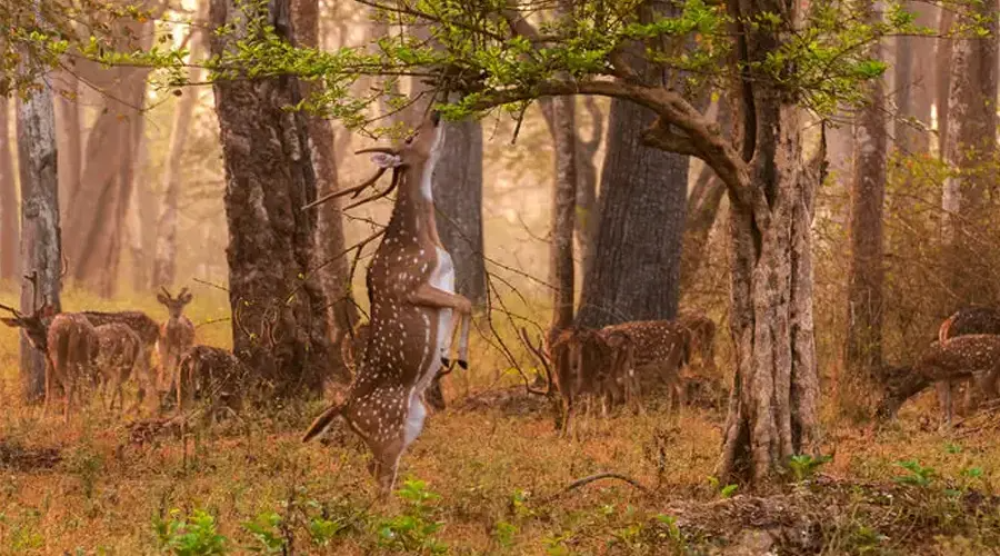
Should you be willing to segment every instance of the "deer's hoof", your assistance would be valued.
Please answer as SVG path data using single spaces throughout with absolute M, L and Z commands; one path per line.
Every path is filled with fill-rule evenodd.
M 460 359 L 459 358 L 458 363 L 459 367 L 464 370 L 468 370 L 468 362 L 464 360 Z

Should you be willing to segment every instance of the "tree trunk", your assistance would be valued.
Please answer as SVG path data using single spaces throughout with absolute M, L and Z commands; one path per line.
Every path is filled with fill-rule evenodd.
M 883 287 L 884 276 L 883 257 L 883 211 L 887 173 L 887 126 L 885 94 L 883 81 L 879 79 L 872 82 L 868 104 L 859 113 L 855 128 L 854 168 L 851 193 L 850 229 L 850 243 L 851 249 L 848 276 L 847 334 L 845 346 L 845 360 L 846 380 L 841 383 L 840 404 L 842 408 L 861 406 L 874 409 L 871 397 L 873 378 L 872 372 L 881 368 L 882 355 Z M 877 22 L 882 16 L 870 2 L 865 8 L 870 21 Z M 871 46 L 871 57 L 878 59 L 882 50 L 878 44 Z
M 636 130 L 648 128 L 654 118 L 648 109 L 627 101 L 613 98 L 609 119 L 608 146 L 602 174 L 600 221 L 595 258 L 591 273 L 585 276 L 577 324 L 595 328 L 631 320 L 672 319 L 676 314 L 679 299 L 680 261 L 684 228 L 688 157 L 643 146 Z
M 331 357 L 325 295 L 317 279 L 305 279 L 314 260 L 317 213 L 300 209 L 317 197 L 317 180 L 308 151 L 308 131 L 305 115 L 283 109 L 300 101 L 297 81 L 287 77 L 215 81 L 214 89 L 225 163 L 227 185 L 225 202 L 230 242 L 227 251 L 229 267 L 230 300 L 233 311 L 233 344 L 236 355 L 265 380 L 272 382 L 279 397 L 304 391 L 319 392 L 328 373 Z M 211 28 L 231 25 L 235 31 L 227 37 L 212 36 L 212 55 L 221 56 L 229 46 L 226 40 L 240 40 L 261 29 L 247 30 L 246 25 L 272 25 L 277 36 L 291 42 L 290 0 L 277 0 L 249 15 L 239 8 L 237 0 L 211 0 Z
M 191 124 L 198 99 L 197 89 L 184 90 L 176 106 L 162 180 L 164 194 L 163 203 L 157 225 L 155 257 L 152 274 L 152 288 L 157 291 L 162 287 L 172 288 L 176 279 L 177 233 L 179 216 L 178 205 L 182 183 L 183 162 Z M 192 26 L 191 31 L 189 60 L 193 63 L 200 61 L 205 47 L 205 32 L 198 26 Z M 187 70 L 187 79 L 191 82 L 197 82 L 201 73 L 199 68 L 193 65 Z M 201 0 L 198 7 L 199 15 L 198 20 L 204 21 L 207 13 L 207 0 Z
M 151 286 L 152 257 L 156 250 L 157 203 L 148 179 L 141 172 L 148 157 L 148 144 L 144 139 L 138 147 L 139 151 L 137 158 L 137 173 L 133 182 L 133 191 L 126 217 L 132 266 L 133 292 L 146 292 Z
M 14 177 L 14 168 L 9 138 L 10 134 L 9 105 L 6 98 L 0 96 L 0 280 L 15 280 L 19 272 L 18 257 L 18 252 L 20 240 L 19 233 L 19 221 L 17 213 L 18 202 L 16 192 L 17 181 Z
M 935 48 L 936 81 L 935 86 L 935 103 L 937 111 L 937 128 L 939 155 L 944 159 L 946 149 L 949 114 L 949 101 L 953 52 L 953 40 L 945 38 L 936 39 Z M 939 35 L 946 38 L 951 31 L 954 20 L 954 11 L 947 9 L 942 9 L 939 21 Z
M 559 97 L 552 99 L 553 142 L 555 149 L 555 181 L 553 189 L 551 241 L 550 252 L 550 283 L 556 288 L 553 292 L 553 313 L 549 341 L 551 346 L 554 335 L 563 329 L 572 325 L 574 316 L 574 269 L 573 242 L 574 224 L 578 194 L 576 188 L 579 182 L 576 173 L 578 168 L 575 108 L 575 97 Z
M 945 212 L 943 226 L 946 244 L 946 279 L 961 305 L 973 303 L 980 297 L 985 285 L 981 277 L 988 275 L 989 269 L 977 264 L 983 259 L 978 254 L 992 245 L 977 242 L 975 228 L 988 222 L 992 214 L 987 197 L 995 181 L 991 165 L 996 153 L 997 116 L 996 111 L 998 68 L 998 48 L 996 16 L 1000 2 L 991 0 L 975 7 L 979 16 L 989 23 L 990 37 L 953 41 L 944 160 L 957 172 L 946 179 L 941 203 Z
M 79 85 L 77 77 L 69 72 L 59 72 L 57 78 L 58 88 L 62 94 L 55 95 L 56 105 L 57 143 L 59 154 L 59 197 L 61 202 L 60 213 L 65 216 L 68 212 L 67 202 L 75 195 L 75 188 L 79 186 L 82 164 L 81 153 L 82 131 L 80 118 Z
M 738 38 L 733 54 L 745 69 L 738 81 L 739 125 L 743 159 L 749 162 L 748 184 L 763 193 L 749 204 L 730 194 L 731 268 L 731 307 L 730 324 L 736 368 L 718 475 L 721 481 L 747 480 L 756 486 L 764 482 L 794 454 L 812 454 L 817 446 L 816 431 L 819 396 L 819 380 L 816 366 L 812 306 L 811 224 L 814 192 L 822 172 L 802 164 L 801 112 L 794 100 L 747 62 L 768 58 L 798 21 L 800 3 L 789 0 L 756 0 L 749 2 L 729 1 L 729 15 L 737 22 L 754 21 L 765 13 L 784 14 L 783 25 L 758 26 L 735 22 L 732 31 Z M 821 149 L 819 160 L 825 158 L 825 149 Z
M 575 226 L 580 266 L 583 276 L 589 275 L 594 261 L 597 239 L 600 207 L 597 187 L 596 156 L 604 136 L 604 118 L 594 98 L 587 96 L 584 102 L 592 123 L 592 133 L 590 139 L 584 140 L 582 136 L 577 137 L 575 158 L 577 163 L 576 210 Z
M 936 91 L 936 77 L 932 67 L 926 62 L 933 58 L 935 41 L 940 39 L 904 35 L 897 38 L 896 59 L 897 103 L 900 116 L 906 120 L 898 123 L 896 137 L 897 147 L 907 156 L 918 155 L 929 152 L 930 142 L 930 131 L 932 123 L 931 111 Z M 913 4 L 907 7 L 916 12 L 915 24 L 922 27 L 934 28 L 938 20 L 938 9 L 928 4 Z
M 316 233 L 317 264 L 325 265 L 319 270 L 319 279 L 330 305 L 333 327 L 334 353 L 340 353 L 340 345 L 349 330 L 353 329 L 358 319 L 358 311 L 349 296 L 350 288 L 348 258 L 344 255 L 345 241 L 340 199 L 335 199 L 319 206 Z M 325 119 L 309 116 L 307 120 L 311 160 L 316 170 L 317 191 L 331 191 L 338 189 L 338 170 L 336 157 L 335 138 L 331 123 Z M 292 14 L 296 40 L 300 46 L 316 48 L 320 47 L 319 32 L 319 0 L 292 0 Z M 336 381 L 350 382 L 350 372 L 339 357 L 332 357 L 331 362 L 331 372 Z M 300 84 L 304 95 L 313 94 L 314 83 L 304 82 Z
M 102 72 L 113 74 L 114 95 L 101 95 L 103 107 L 88 136 L 86 147 L 86 165 L 83 170 L 81 180 L 67 206 L 72 208 L 66 216 L 66 251 L 71 275 L 74 280 L 103 297 L 112 297 L 116 288 L 126 213 L 130 200 L 137 142 L 142 130 L 142 114 L 135 109 L 144 105 L 148 68 L 117 67 Z M 140 48 L 148 48 L 153 40 L 153 24 L 148 22 L 129 24 L 128 29 L 121 32 L 123 36 L 141 37 Z M 123 44 L 122 48 L 138 46 Z
M 28 99 L 21 102 L 17 112 L 19 166 L 21 194 L 21 267 L 28 274 L 37 273 L 39 307 L 47 302 L 60 311 L 61 254 L 59 208 L 58 160 L 55 133 L 55 120 L 52 89 L 41 79 L 38 90 Z M 36 401 L 44 395 L 45 357 L 32 347 L 23 335 L 20 346 L 22 383 L 24 398 L 29 401 Z M 22 312 L 30 313 L 37 308 L 31 287 L 22 287 L 20 305 Z

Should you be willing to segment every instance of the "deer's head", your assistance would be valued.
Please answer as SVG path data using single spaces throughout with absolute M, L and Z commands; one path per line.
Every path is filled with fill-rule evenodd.
M 193 296 L 186 287 L 182 289 L 176 298 L 172 296 L 168 290 L 164 287 L 161 293 L 157 295 L 157 301 L 167 307 L 171 319 L 178 319 L 182 314 L 184 307 L 192 301 Z
M 23 329 L 28 340 L 35 349 L 42 351 L 47 351 L 47 335 L 48 327 L 57 312 L 54 306 L 50 304 L 46 304 L 29 314 L 23 314 L 10 307 L 0 305 L 0 307 L 10 311 L 13 317 L 0 319 L 5 324 L 10 327 Z

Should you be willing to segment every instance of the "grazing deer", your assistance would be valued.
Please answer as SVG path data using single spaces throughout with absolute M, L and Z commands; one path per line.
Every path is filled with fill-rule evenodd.
M 1000 311 L 991 308 L 981 307 L 970 307 L 959 310 L 941 324 L 938 333 L 938 342 L 943 345 L 953 338 L 961 336 L 979 334 L 1000 334 Z M 973 385 L 969 379 L 956 379 L 939 382 L 936 386 L 939 402 L 946 427 L 950 426 L 954 411 L 953 392 L 957 386 L 964 385 L 963 411 L 974 409 Z
M 141 352 L 138 364 L 135 369 L 139 384 L 137 405 L 143 401 L 146 390 L 155 386 L 151 383 L 152 355 L 159 339 L 159 326 L 156 321 L 141 311 L 102 312 L 94 311 L 84 311 L 76 314 L 82 315 L 95 327 L 116 323 L 125 325 L 134 331 L 141 341 Z
M 635 368 L 635 345 L 632 339 L 627 333 L 620 330 L 613 330 L 602 333 L 602 337 L 611 351 L 611 367 L 609 387 L 612 402 L 632 406 L 639 412 L 645 412 L 641 400 L 641 390 L 638 377 Z
M 625 333 L 631 342 L 632 357 L 634 361 L 634 373 L 640 375 L 645 373 L 655 376 L 667 385 L 668 407 L 679 411 L 684 404 L 685 390 L 680 373 L 681 369 L 690 363 L 691 334 L 686 327 L 671 321 L 632 321 L 605 327 L 600 332 L 606 336 L 615 333 Z
M 882 378 L 886 388 L 886 394 L 878 409 L 878 415 L 883 418 L 894 416 L 903 403 L 935 382 L 948 381 L 959 379 L 975 379 L 978 390 L 988 397 L 997 395 L 997 382 L 1000 377 L 1000 335 L 978 334 L 955 337 L 944 343 L 934 342 L 913 366 L 897 369 L 890 375 Z
M 100 386 L 102 398 L 105 390 L 111 389 L 111 397 L 108 409 L 113 411 L 116 398 L 119 402 L 119 411 L 123 406 L 123 386 L 129 379 L 133 370 L 140 362 L 142 355 L 142 343 L 137 334 L 129 327 L 120 323 L 112 323 L 96 327 L 95 331 L 98 339 L 99 351 L 96 364 L 98 372 L 97 376 Z
M 574 410 L 578 399 L 583 400 L 598 397 L 604 402 L 611 377 L 612 361 L 611 349 L 598 331 L 581 327 L 570 327 L 559 332 L 551 342 L 550 355 L 557 358 L 554 362 L 555 371 L 554 375 L 555 383 L 561 398 L 561 411 L 562 415 L 560 436 L 565 436 L 572 431 Z
M 466 369 L 471 302 L 454 291 L 454 268 L 451 257 L 442 244 L 437 230 L 431 180 L 440 152 L 442 133 L 438 114 L 433 112 L 398 149 L 368 149 L 380 153 L 372 159 L 381 167 L 374 176 L 359 186 L 325 196 L 308 206 L 313 206 L 327 199 L 361 190 L 372 184 L 389 169 L 393 171 L 391 185 L 368 199 L 380 198 L 398 186 L 398 193 L 390 221 L 368 271 L 367 282 L 371 305 L 369 340 L 345 401 L 331 406 L 318 417 L 303 437 L 307 442 L 323 431 L 339 415 L 366 442 L 374 457 L 370 470 L 378 481 L 383 496 L 394 488 L 400 457 L 422 430 L 427 411 L 421 396 L 441 369 L 450 363 L 451 338 L 457 323 L 461 322 L 458 350 L 458 364 Z
M 157 295 L 158 302 L 168 308 L 169 319 L 161 325 L 159 331 L 158 348 L 160 360 L 160 370 L 157 377 L 157 389 L 162 392 L 174 388 L 176 373 L 181 355 L 194 345 L 195 337 L 195 327 L 189 319 L 182 315 L 184 307 L 191 302 L 193 297 L 187 288 L 183 288 L 175 299 L 166 288 L 162 288 L 162 293 Z
M 243 396 L 249 373 L 243 364 L 229 351 L 216 347 L 197 345 L 189 349 L 181 356 L 178 366 L 176 387 L 178 412 L 182 412 L 185 406 L 190 406 L 197 399 L 208 405 L 208 416 L 214 420 L 218 411 L 224 407 L 236 414 L 242 409 Z

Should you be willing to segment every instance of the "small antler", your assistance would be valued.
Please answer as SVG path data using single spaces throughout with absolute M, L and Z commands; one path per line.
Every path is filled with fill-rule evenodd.
M 173 296 L 165 286 L 161 286 L 161 291 L 165 296 L 168 300 L 173 300 Z
M 179 293 L 177 297 L 180 298 L 181 298 L 188 294 L 188 289 L 187 287 L 183 287 Z
M 12 307 L 2 304 L 0 304 L 0 308 L 9 312 L 15 317 L 17 318 L 21 318 L 22 314 L 16 309 Z

